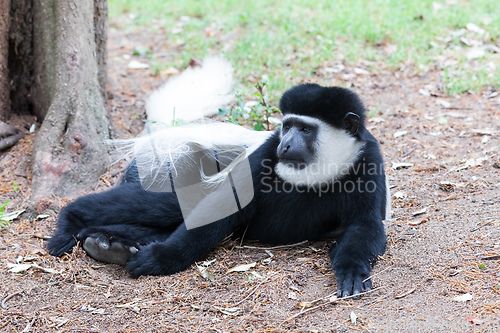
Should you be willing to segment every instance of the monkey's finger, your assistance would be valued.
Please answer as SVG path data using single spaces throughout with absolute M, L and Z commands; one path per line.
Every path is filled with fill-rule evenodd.
M 338 287 L 337 296 L 339 297 L 343 297 L 350 296 L 353 288 L 353 277 L 351 273 L 349 273 L 344 276 L 340 276 L 337 281 Z
M 371 279 L 368 280 L 363 283 L 363 290 L 366 291 L 370 291 L 372 288 L 372 283 Z
M 363 285 L 362 278 L 358 276 L 354 279 L 353 288 L 353 295 L 357 295 L 358 294 L 362 291 Z M 358 299 L 360 298 L 359 294 L 358 296 L 353 297 L 354 299 Z
M 110 247 L 110 243 L 108 238 L 102 235 L 99 235 L 96 240 L 99 246 L 102 250 L 108 250 Z

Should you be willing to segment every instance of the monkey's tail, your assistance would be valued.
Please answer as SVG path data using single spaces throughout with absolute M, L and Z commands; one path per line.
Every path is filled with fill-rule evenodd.
M 210 56 L 204 59 L 201 67 L 190 67 L 180 75 L 171 79 L 151 94 L 146 103 L 148 120 L 141 136 L 135 139 L 111 140 L 117 156 L 116 161 L 129 158 L 134 159 L 143 186 L 148 190 L 163 191 L 171 191 L 170 184 L 172 180 L 174 185 L 199 183 L 205 188 L 212 188 L 223 183 L 230 173 L 234 173 L 235 168 L 251 171 L 243 165 L 248 162 L 248 157 L 273 133 L 252 131 L 236 124 L 202 120 L 205 116 L 217 114 L 219 108 L 231 102 L 234 97 L 232 90 L 234 82 L 233 70 L 229 62 L 218 56 Z M 251 179 L 251 175 L 246 175 L 243 179 Z
M 206 116 L 214 115 L 218 113 L 219 108 L 230 103 L 234 98 L 233 88 L 234 82 L 233 73 L 233 69 L 230 63 L 220 56 L 207 56 L 203 61 L 201 66 L 188 68 L 181 74 L 170 79 L 150 95 L 146 102 L 146 106 L 148 122 L 153 123 L 157 123 L 169 127 L 192 122 L 201 119 Z

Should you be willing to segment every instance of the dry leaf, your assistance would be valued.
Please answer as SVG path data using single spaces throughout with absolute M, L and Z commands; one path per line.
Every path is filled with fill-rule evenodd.
M 446 108 L 447 108 L 451 107 L 451 103 L 445 100 L 441 99 L 437 99 L 436 102 L 436 104 L 440 105 Z
M 354 72 L 359 75 L 368 75 L 370 74 L 367 70 L 360 68 L 357 67 L 353 69 Z
M 471 132 L 476 134 L 483 135 L 494 135 L 496 131 L 493 129 L 487 128 L 483 128 L 485 129 L 472 129 Z
M 210 272 L 209 271 L 207 267 L 197 266 L 197 267 L 199 271 L 201 276 L 206 279 L 212 281 L 216 280 L 215 279 L 215 276 Z
M 418 210 L 412 213 L 413 217 L 414 216 L 420 215 L 426 213 L 427 209 L 428 208 L 424 208 L 419 210 Z
M 483 320 L 477 317 L 469 316 L 465 316 L 466 320 L 473 324 L 478 325 L 482 324 L 483 322 Z
M 418 221 L 411 221 L 407 223 L 412 226 L 416 226 L 429 221 L 429 218 L 427 217 L 423 219 Z
M 234 316 L 239 314 L 240 310 L 240 308 L 218 308 L 219 311 L 224 314 Z
M 399 163 L 395 162 L 392 162 L 392 169 L 394 170 L 398 170 L 398 169 L 411 167 L 414 165 L 411 163 L 407 163 L 403 162 Z
M 31 268 L 32 266 L 32 264 L 17 264 L 7 263 L 7 265 L 10 269 L 9 268 L 9 272 L 16 273 L 22 272 L 27 270 Z
M 252 268 L 256 266 L 256 265 L 255 261 L 254 263 L 239 265 L 232 268 L 227 271 L 227 273 L 234 272 L 242 272 L 247 271 Z
M 430 92 L 427 90 L 423 89 L 419 89 L 418 93 L 419 93 L 424 96 L 429 97 L 431 96 Z
M 454 298 L 453 297 L 453 301 L 458 302 L 465 302 L 471 300 L 472 300 L 472 295 L 468 293 L 461 295 Z
M 351 311 L 350 315 L 350 319 L 351 323 L 355 324 L 357 320 L 357 315 L 353 312 Z
M 480 58 L 485 56 L 486 52 L 484 48 L 485 47 L 473 47 L 466 53 L 466 57 L 469 59 L 475 59 Z
M 62 270 L 59 271 L 54 269 L 42 267 L 36 264 L 37 263 L 32 263 L 34 264 L 31 264 L 33 268 L 37 269 L 46 273 L 56 274 L 60 274 L 64 271 Z
M 383 118 L 379 117 L 371 117 L 373 118 L 369 118 L 368 121 L 371 122 L 376 123 L 380 123 L 386 121 Z
M 134 60 L 133 60 L 128 64 L 127 68 L 132 69 L 146 69 L 150 67 L 150 65 L 148 64 L 142 63 L 138 61 Z
M 485 30 L 477 26 L 476 24 L 472 23 L 467 23 L 466 26 L 467 30 L 483 35 L 482 34 L 486 33 L 485 32 Z
M 162 79 L 165 79 L 171 76 L 179 74 L 181 72 L 176 68 L 172 67 L 168 67 L 159 72 Z
M 394 198 L 398 199 L 402 199 L 406 197 L 407 195 L 407 194 L 401 191 L 398 191 L 394 193 L 393 196 Z
M 22 209 L 20 210 L 5 214 L 2 216 L 2 220 L 7 221 L 12 221 L 18 217 L 21 214 L 26 210 L 24 209 Z
M 408 132 L 405 130 L 401 131 L 396 132 L 393 134 L 394 138 L 396 138 L 407 134 Z
M 302 309 L 309 308 L 313 306 L 313 303 L 312 302 L 304 301 L 302 302 L 300 302 L 296 304 L 296 306 L 297 308 Z
M 458 171 L 469 168 L 470 167 L 474 167 L 482 165 L 483 162 L 488 159 L 487 157 L 483 157 L 481 158 L 472 158 L 467 160 L 464 165 L 461 166 L 456 169 L 456 171 Z

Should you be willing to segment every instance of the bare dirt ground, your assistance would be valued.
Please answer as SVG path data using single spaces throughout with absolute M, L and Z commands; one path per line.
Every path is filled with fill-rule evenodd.
M 329 80 L 331 85 L 349 85 L 360 94 L 371 113 L 367 126 L 381 142 L 393 196 L 393 216 L 386 224 L 388 248 L 373 270 L 374 291 L 358 300 L 330 298 L 336 291 L 335 275 L 331 272 L 328 251 L 332 241 L 311 242 L 291 247 L 266 249 L 264 244 L 243 244 L 259 248 L 240 247 L 238 241 L 228 240 L 210 253 L 206 260 L 216 260 L 207 268 L 214 280 L 203 278 L 196 266 L 173 276 L 130 278 L 121 266 L 103 264 L 90 258 L 80 249 L 62 259 L 50 257 L 44 247 L 45 238 L 52 235 L 58 213 L 49 207 L 61 207 L 68 199 L 59 197 L 36 206 L 38 213 L 50 215 L 31 220 L 22 217 L 0 232 L 0 332 L 259 332 L 284 331 L 327 332 L 500 332 L 500 165 L 499 152 L 500 96 L 490 89 L 453 98 L 442 93 L 439 67 L 417 75 L 412 68 L 389 71 L 380 66 L 366 75 L 354 75 L 351 66 L 336 74 L 317 69 L 318 81 Z M 127 70 L 133 48 L 140 45 L 149 47 L 155 52 L 164 49 L 171 54 L 162 35 L 129 35 L 114 30 L 109 47 L 109 69 L 110 111 L 115 137 L 131 137 L 140 133 L 144 116 L 144 98 L 162 82 L 151 70 Z M 26 206 L 30 181 L 29 164 L 31 144 L 37 134 L 31 134 L 0 156 L 0 203 L 10 199 L 9 212 Z M 102 179 L 96 190 L 104 190 L 116 182 L 120 166 L 114 166 Z M 240 273 L 227 271 L 233 266 L 255 263 L 255 267 Z M 7 264 L 27 264 L 26 269 L 15 274 Z M 453 301 L 456 297 L 470 295 L 471 299 L 464 302 Z M 29 128 L 30 118 L 17 120 Z M 393 163 L 412 164 L 404 167 Z

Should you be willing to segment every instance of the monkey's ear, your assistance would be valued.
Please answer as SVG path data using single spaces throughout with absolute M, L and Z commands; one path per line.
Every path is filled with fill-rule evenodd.
M 359 126 L 360 118 L 357 114 L 350 112 L 349 111 L 344 118 L 344 125 L 343 123 L 344 129 L 346 129 L 350 134 L 354 135 L 357 133 Z

